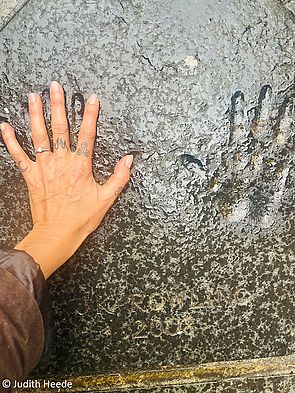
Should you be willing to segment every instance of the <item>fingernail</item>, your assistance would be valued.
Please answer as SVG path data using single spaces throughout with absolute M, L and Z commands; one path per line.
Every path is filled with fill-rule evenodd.
M 88 101 L 90 104 L 94 104 L 98 102 L 98 98 L 96 94 L 93 94 L 89 97 Z
M 126 158 L 125 162 L 126 166 L 130 169 L 133 161 L 133 157 L 134 159 L 133 155 L 127 155 Z
M 50 85 L 50 89 L 52 89 L 52 91 L 58 92 L 59 90 L 60 84 L 56 81 L 52 81 Z
M 36 102 L 36 94 L 34 93 L 30 93 L 28 97 L 29 98 L 29 102 L 32 104 Z
M 4 131 L 5 130 L 7 126 L 6 123 L 1 123 L 0 126 L 1 131 Z

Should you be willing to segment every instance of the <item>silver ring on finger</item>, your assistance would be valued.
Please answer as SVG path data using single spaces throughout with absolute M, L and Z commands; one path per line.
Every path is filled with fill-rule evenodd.
M 45 148 L 39 147 L 35 150 L 35 154 L 44 152 L 45 151 L 51 151 L 51 149 L 49 148 Z

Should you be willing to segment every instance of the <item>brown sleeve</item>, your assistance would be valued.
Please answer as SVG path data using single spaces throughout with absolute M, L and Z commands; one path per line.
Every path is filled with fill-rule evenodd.
M 34 298 L 26 288 L 10 273 L 6 270 L 0 267 L 0 333 L 1 337 L 0 342 L 0 380 L 6 379 L 15 380 L 24 378 L 36 365 L 40 359 L 43 349 L 44 341 L 43 320 L 38 306 Z
M 25 252 L 1 246 L 0 251 L 0 364 L 0 392 L 2 379 L 19 380 L 24 379 L 33 369 L 39 362 L 41 358 L 49 358 L 53 329 L 50 302 L 45 279 L 38 264 L 34 261 L 32 257 Z

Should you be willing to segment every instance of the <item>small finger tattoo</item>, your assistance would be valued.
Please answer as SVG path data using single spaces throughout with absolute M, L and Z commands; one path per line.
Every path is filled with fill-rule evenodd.
M 79 155 L 85 155 L 83 156 L 88 157 L 89 155 L 88 145 L 87 142 L 84 142 L 82 143 L 80 148 L 78 148 L 77 153 Z
M 116 190 L 115 195 L 118 196 L 120 194 L 123 189 L 124 188 L 120 187 Z
M 54 149 L 56 150 L 60 147 L 64 149 L 65 147 L 66 149 L 66 141 L 59 137 L 58 137 L 54 145 Z
M 28 166 L 24 168 L 21 167 L 21 162 L 23 161 L 19 160 L 17 164 L 18 167 L 22 173 L 27 171 L 28 167 Z

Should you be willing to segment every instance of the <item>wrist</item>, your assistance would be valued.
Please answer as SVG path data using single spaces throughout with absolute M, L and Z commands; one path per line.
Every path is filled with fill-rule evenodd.
M 34 226 L 28 235 L 14 247 L 14 249 L 26 251 L 39 265 L 46 279 L 56 270 L 70 258 L 84 241 L 86 237 L 81 234 L 52 229 L 52 228 L 45 226 Z

